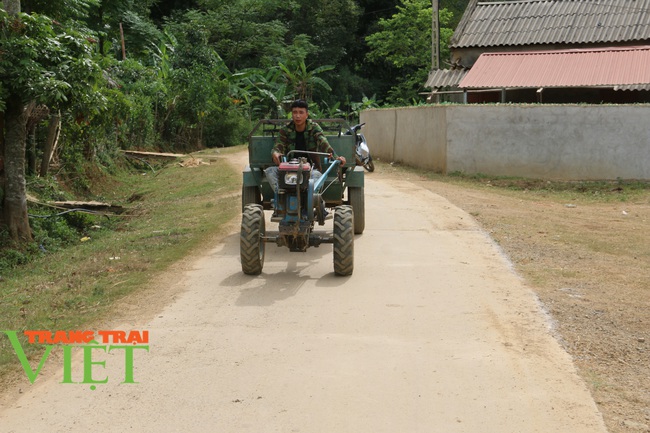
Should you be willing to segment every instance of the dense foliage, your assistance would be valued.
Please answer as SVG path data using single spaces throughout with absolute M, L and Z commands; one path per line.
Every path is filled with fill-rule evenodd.
M 431 66 L 431 2 L 425 0 L 59 0 L 0 0 L 0 138 L 6 137 L 10 111 L 30 110 L 39 105 L 48 107 L 50 113 L 30 128 L 24 125 L 33 138 L 32 159 L 48 157 L 44 148 L 48 127 L 61 119 L 60 136 L 52 159 L 60 165 L 60 178 L 77 179 L 74 187 L 82 191 L 88 186 L 83 173 L 90 166 L 111 170 L 121 149 L 188 151 L 203 147 L 228 146 L 243 143 L 252 123 L 261 118 L 286 116 L 287 105 L 296 98 L 308 99 L 313 117 L 347 116 L 352 121 L 361 109 L 383 105 L 420 103 L 422 87 Z M 468 0 L 450 0 L 440 5 L 441 51 L 445 57 L 447 41 Z M 0 139 L 0 204 L 7 189 L 2 166 L 9 163 L 4 141 Z M 18 15 L 8 15 L 2 6 L 11 4 L 23 12 Z M 32 232 L 39 233 L 44 224 L 32 222 Z
M 190 1 L 162 0 L 22 0 L 23 26 L 39 20 L 43 25 L 26 39 L 0 57 L 0 66 L 22 68 L 24 72 L 11 74 L 15 79 L 3 80 L 3 88 L 19 82 L 31 91 L 29 97 L 51 103 L 67 100 L 65 93 L 76 92 L 73 98 L 77 113 L 66 112 L 67 120 L 84 118 L 86 133 L 95 143 L 80 145 L 86 148 L 94 146 L 189 148 L 201 146 L 226 146 L 241 142 L 250 122 L 260 117 L 284 115 L 287 101 L 297 97 L 308 98 L 319 115 L 338 110 L 351 115 L 354 103 L 368 96 L 378 104 L 402 104 L 422 101 L 418 95 L 430 67 L 431 5 L 429 0 L 198 0 Z M 449 0 L 450 10 L 441 9 L 441 47 L 444 58 L 451 31 L 448 27 L 459 19 L 467 0 Z M 61 44 L 60 54 L 48 47 L 47 63 L 35 68 L 14 59 L 31 46 L 40 47 L 43 41 Z M 89 83 L 88 79 L 74 76 L 100 64 L 103 80 L 94 80 L 93 89 L 65 85 L 70 82 Z M 47 69 L 48 86 L 31 73 L 38 73 Z M 70 136 L 70 124 L 63 126 L 63 140 Z M 93 57 L 88 59 L 87 47 L 93 48 Z M 35 58 L 28 52 L 25 59 Z

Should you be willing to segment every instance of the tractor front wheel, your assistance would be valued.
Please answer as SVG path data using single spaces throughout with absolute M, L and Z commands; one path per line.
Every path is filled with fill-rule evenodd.
M 343 205 L 335 208 L 333 224 L 333 256 L 334 270 L 337 275 L 344 276 L 348 276 L 353 273 L 354 263 L 354 213 L 351 206 Z
M 255 204 L 248 204 L 243 209 L 240 238 L 240 253 L 242 270 L 245 274 L 252 275 L 257 275 L 261 273 L 263 268 L 265 252 L 265 245 L 263 239 L 265 232 L 265 222 L 263 209 L 261 205 Z

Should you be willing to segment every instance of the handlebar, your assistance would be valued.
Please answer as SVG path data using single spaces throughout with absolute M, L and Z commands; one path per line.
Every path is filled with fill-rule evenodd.
M 291 150 L 282 158 L 288 158 L 291 154 L 296 153 L 309 154 L 323 156 L 327 156 L 331 155 L 329 153 L 319 152 L 310 151 L 302 150 Z

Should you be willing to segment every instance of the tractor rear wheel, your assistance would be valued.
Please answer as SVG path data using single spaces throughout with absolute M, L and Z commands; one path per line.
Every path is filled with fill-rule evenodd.
M 337 275 L 346 276 L 353 274 L 354 262 L 354 213 L 351 206 L 343 205 L 335 208 L 333 224 L 333 256 L 334 270 Z
M 262 202 L 260 190 L 258 186 L 242 186 L 242 212 L 247 204 L 261 204 Z
M 354 214 L 354 234 L 362 234 L 365 228 L 365 210 L 364 187 L 348 187 L 348 203 L 352 206 Z
M 265 232 L 265 222 L 263 209 L 261 205 L 255 204 L 249 204 L 244 207 L 242 218 L 240 237 L 240 254 L 242 270 L 245 274 L 252 275 L 257 275 L 261 273 L 263 268 L 265 252 L 265 245 L 263 239 Z

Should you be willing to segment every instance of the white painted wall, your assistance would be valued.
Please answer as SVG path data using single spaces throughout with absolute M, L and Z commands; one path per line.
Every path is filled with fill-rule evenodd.
M 386 161 L 394 161 L 445 173 L 458 172 L 554 179 L 650 179 L 650 105 L 617 105 L 605 106 L 583 105 L 509 105 L 447 105 L 392 109 L 370 110 L 361 113 L 361 121 L 367 123 L 363 130 L 374 158 Z

